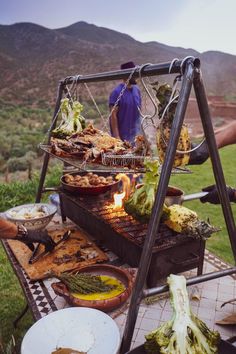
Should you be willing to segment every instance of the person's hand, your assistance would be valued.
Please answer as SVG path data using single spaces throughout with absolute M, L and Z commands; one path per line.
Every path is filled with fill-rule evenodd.
M 200 147 L 190 153 L 190 157 L 188 165 L 198 165 L 203 163 L 208 159 L 209 155 L 208 149 L 206 141 L 204 141 Z M 195 147 L 200 144 L 196 143 L 191 143 L 191 149 L 195 148 Z
M 55 243 L 50 236 L 49 236 L 47 231 L 46 230 L 38 231 L 31 230 L 27 230 L 26 234 L 25 235 L 19 234 L 15 239 L 22 242 L 28 246 L 31 251 L 34 251 L 34 243 L 40 243 L 44 245 L 45 249 L 45 251 L 52 251 L 55 246 Z
M 216 185 L 212 185 L 202 189 L 202 191 L 208 192 L 208 194 L 201 198 L 200 199 L 201 202 L 204 203 L 208 202 L 214 204 L 219 204 L 220 202 L 217 187 Z M 233 202 L 235 202 L 236 201 L 235 196 L 235 189 L 234 189 L 230 187 L 226 187 L 228 196 L 230 201 Z

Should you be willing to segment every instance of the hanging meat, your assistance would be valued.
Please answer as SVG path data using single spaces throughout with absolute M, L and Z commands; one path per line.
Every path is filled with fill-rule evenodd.
M 168 84 L 164 84 L 159 86 L 154 84 L 153 87 L 156 93 L 156 96 L 159 102 L 158 107 L 158 115 L 161 120 L 161 122 L 157 130 L 157 145 L 160 161 L 163 162 L 170 137 L 170 133 L 178 101 L 178 97 L 174 91 L 173 93 L 172 87 Z M 183 166 L 189 163 L 189 155 L 188 151 L 191 147 L 189 134 L 187 126 L 183 123 L 181 130 L 174 161 L 173 167 Z M 172 102 L 172 98 L 176 97 Z

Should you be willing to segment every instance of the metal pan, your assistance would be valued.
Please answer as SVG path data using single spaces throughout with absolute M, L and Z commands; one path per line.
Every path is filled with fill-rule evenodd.
M 180 189 L 175 187 L 169 186 L 167 190 L 167 194 L 165 198 L 165 204 L 168 206 L 175 204 L 182 204 L 183 202 L 193 200 L 198 199 L 208 194 L 208 192 L 200 192 L 187 195 L 184 195 L 184 192 Z
M 222 340 L 221 341 L 218 350 L 218 354 L 236 354 L 236 347 L 230 343 L 226 341 Z M 134 349 L 126 353 L 127 354 L 147 354 L 147 353 L 144 348 L 144 345 L 137 347 Z
M 209 193 L 207 192 L 199 192 L 187 195 L 184 195 L 184 194 L 183 190 L 180 189 L 172 186 L 168 186 L 167 193 L 165 199 L 165 204 L 168 206 L 175 204 L 181 204 L 185 201 L 196 200 L 194 199 L 199 199 L 202 197 L 203 197 Z M 135 187 L 137 188 L 140 188 L 143 184 L 139 184 Z
M 102 194 L 109 191 L 116 191 L 118 190 L 118 186 L 120 181 L 118 180 L 113 183 L 106 185 L 102 186 L 82 187 L 69 184 L 65 182 L 65 178 L 63 175 L 61 178 L 61 185 L 62 189 L 68 192 L 73 193 L 87 195 L 97 195 Z M 82 172 L 80 173 L 76 172 L 75 173 L 71 173 L 69 174 L 74 176 L 77 175 L 83 176 L 87 174 L 87 172 Z M 105 173 L 107 172 L 101 173 L 97 172 L 96 175 L 107 177 L 111 175 L 110 173 Z

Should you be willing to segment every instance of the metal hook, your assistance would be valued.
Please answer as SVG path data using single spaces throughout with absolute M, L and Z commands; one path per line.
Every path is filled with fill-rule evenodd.
M 77 74 L 79 75 L 76 75 L 74 82 L 75 82 L 75 97 L 77 101 L 78 99 L 78 89 L 77 91 L 78 86 L 78 82 L 81 76 L 82 75 Z
M 139 67 L 139 77 L 142 84 L 146 92 L 152 103 L 154 107 L 154 111 L 153 115 L 143 115 L 140 109 L 139 110 L 140 113 L 143 118 L 147 119 L 147 118 L 151 120 L 154 125 L 153 119 L 157 113 L 158 112 L 158 108 L 155 101 L 154 100 L 149 91 L 143 79 L 142 74 L 143 69 L 147 66 L 151 65 L 150 63 L 146 63 Z
M 179 60 L 178 58 L 174 58 L 171 62 L 169 69 L 169 74 L 170 74 L 173 67 L 176 61 L 180 61 Z
M 194 57 L 192 56 L 188 56 L 184 58 L 181 63 L 180 68 L 181 75 L 183 75 L 184 71 L 184 65 L 188 59 L 192 59 L 190 58 L 194 59 Z

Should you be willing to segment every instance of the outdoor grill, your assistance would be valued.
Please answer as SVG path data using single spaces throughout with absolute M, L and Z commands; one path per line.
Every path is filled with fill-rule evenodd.
M 167 286 L 160 286 L 144 290 L 145 280 L 150 287 L 155 286 L 158 280 L 171 273 L 177 273 L 198 267 L 198 275 L 187 280 L 187 286 L 218 278 L 235 273 L 236 267 L 232 267 L 228 269 L 201 275 L 202 271 L 205 243 L 201 240 L 192 239 L 186 235 L 178 235 L 159 225 L 163 206 L 171 174 L 179 138 L 192 88 L 195 94 L 214 175 L 219 194 L 227 230 L 234 257 L 236 259 L 236 231 L 234 219 L 227 193 L 224 176 L 214 135 L 214 131 L 201 71 L 201 64 L 199 58 L 189 56 L 180 60 L 175 58 L 170 62 L 155 64 L 144 64 L 136 68 L 85 75 L 68 76 L 59 82 L 58 91 L 55 107 L 45 146 L 40 146 L 45 152 L 36 199 L 36 203 L 41 201 L 42 193 L 51 190 L 44 186 L 50 155 L 50 146 L 52 131 L 56 127 L 58 114 L 62 98 L 71 96 L 70 89 L 82 84 L 123 79 L 131 75 L 136 78 L 177 74 L 181 82 L 181 86 L 177 105 L 164 162 L 161 171 L 157 191 L 158 196 L 155 200 L 149 225 L 141 225 L 125 214 L 123 210 L 118 212 L 113 210 L 111 201 L 107 200 L 81 198 L 60 192 L 62 208 L 62 213 L 89 232 L 95 238 L 100 239 L 106 246 L 132 266 L 138 266 L 135 285 L 130 300 L 129 308 L 120 349 L 121 354 L 127 353 L 130 347 L 140 304 L 142 299 L 148 296 L 160 294 L 168 290 Z M 81 170 L 105 172 L 113 172 L 111 166 L 94 166 L 82 163 L 77 164 L 76 159 L 69 160 L 56 157 Z M 126 173 L 136 173 L 137 171 L 126 170 Z M 138 171 L 142 173 L 146 171 Z
M 147 224 L 142 224 L 126 213 L 123 208 L 117 210 L 114 207 L 113 201 L 110 194 L 95 197 L 74 195 L 61 191 L 60 195 L 62 210 L 62 215 L 69 218 L 84 229 L 90 234 L 131 266 L 138 267 L 142 251 L 145 238 L 147 234 Z M 205 241 L 198 239 L 194 239 L 186 235 L 176 233 L 161 223 L 156 237 L 154 246 L 152 250 L 151 261 L 147 278 L 147 286 L 152 287 L 157 285 L 158 281 L 172 273 L 180 273 L 192 269 L 197 268 L 197 275 L 202 274 L 204 257 Z

